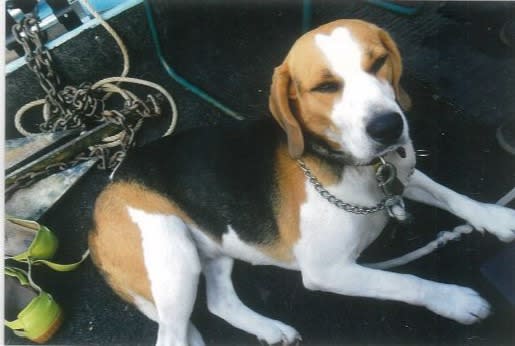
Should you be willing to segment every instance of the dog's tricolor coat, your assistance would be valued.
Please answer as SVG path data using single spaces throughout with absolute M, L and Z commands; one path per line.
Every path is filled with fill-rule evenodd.
M 131 152 L 111 183 L 98 198 L 94 214 L 95 227 L 90 236 L 90 248 L 95 262 L 115 291 L 159 324 L 157 345 L 203 345 L 202 337 L 189 320 L 196 294 L 199 275 L 205 274 L 209 310 L 233 325 L 269 343 L 295 343 L 301 336 L 291 327 L 253 312 L 238 299 L 230 280 L 233 258 L 256 264 L 270 264 L 301 271 L 305 288 L 342 294 L 395 300 L 423 306 L 436 313 L 467 325 L 488 316 L 489 306 L 477 293 L 467 288 L 428 281 L 413 276 L 371 269 L 356 264 L 357 257 L 380 233 L 389 218 L 385 211 L 363 216 L 342 211 L 321 197 L 304 176 L 296 161 L 300 157 L 331 193 L 352 204 L 372 206 L 382 199 L 370 162 L 381 156 L 396 166 L 399 178 L 405 186 L 404 197 L 445 209 L 463 218 L 479 230 L 487 230 L 507 242 L 515 237 L 515 214 L 513 210 L 476 202 L 439 185 L 414 168 L 415 158 L 404 115 L 399 105 L 408 106 L 410 100 L 399 85 L 402 68 L 398 49 L 388 34 L 374 25 L 355 20 L 341 20 L 323 26 L 304 35 L 293 46 L 284 62 L 275 71 L 271 88 L 270 109 L 275 119 L 237 123 L 229 127 L 201 129 L 163 139 Z

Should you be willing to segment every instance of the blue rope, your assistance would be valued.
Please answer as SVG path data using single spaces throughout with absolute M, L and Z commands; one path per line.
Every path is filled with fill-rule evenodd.
M 312 9 L 312 5 L 311 0 L 303 0 L 303 4 L 302 23 L 302 32 L 305 33 L 311 28 Z
M 153 18 L 151 5 L 149 4 L 148 0 L 144 0 L 144 5 L 148 22 L 156 52 L 162 65 L 170 77 L 182 86 L 194 94 L 212 105 L 228 115 L 238 120 L 242 120 L 244 118 L 211 96 L 175 72 L 175 71 L 168 63 L 165 57 L 164 57 L 156 27 L 155 22 Z
M 420 4 L 416 4 L 416 3 L 412 6 L 402 5 L 396 4 L 390 1 L 384 0 L 367 0 L 367 2 L 371 4 L 392 12 L 398 14 L 410 16 L 416 14 L 420 9 Z

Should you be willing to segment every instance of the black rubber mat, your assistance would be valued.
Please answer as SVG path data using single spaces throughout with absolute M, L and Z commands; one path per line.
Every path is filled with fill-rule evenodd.
M 430 156 L 419 159 L 419 167 L 438 181 L 468 196 L 484 201 L 495 201 L 515 184 L 515 158 L 504 152 L 495 141 L 496 124 L 514 112 L 513 81 L 515 75 L 512 51 L 494 42 L 493 24 L 478 20 L 486 14 L 468 3 L 458 6 L 437 2 L 424 3 L 418 15 L 410 17 L 400 16 L 363 2 L 315 1 L 313 7 L 312 26 L 338 18 L 364 18 L 387 28 L 398 42 L 405 59 L 406 76 L 402 82 L 413 100 L 414 107 L 409 114 L 412 135 L 417 148 L 427 150 Z M 507 247 L 491 236 L 475 233 L 399 270 L 433 280 L 467 286 L 476 290 L 492 304 L 495 313 L 478 325 L 464 326 L 433 314 L 422 308 L 398 303 L 312 292 L 303 288 L 300 273 L 269 267 L 257 267 L 237 262 L 233 275 L 236 288 L 242 300 L 256 311 L 294 326 L 303 335 L 303 345 L 379 344 L 506 345 L 514 343 L 515 310 L 480 273 L 481 264 Z M 265 2 L 245 1 L 234 4 L 223 1 L 153 1 L 166 55 L 178 72 L 244 115 L 253 118 L 267 116 L 268 89 L 273 68 L 280 63 L 293 41 L 301 33 L 302 5 L 301 0 Z M 155 342 L 157 325 L 113 294 L 89 260 L 78 271 L 70 273 L 56 273 L 40 268 L 35 279 L 62 304 L 66 313 L 65 322 L 51 343 L 61 345 L 149 345 Z M 178 132 L 194 127 L 233 121 L 171 81 L 159 64 L 152 45 L 141 4 L 109 21 L 128 45 L 132 61 L 131 76 L 148 79 L 163 85 L 175 96 L 180 115 Z M 72 261 L 85 249 L 94 198 L 107 182 L 107 172 L 92 171 L 43 217 L 42 222 L 55 230 L 61 241 L 57 261 Z M 98 80 L 121 71 L 121 58 L 116 46 L 102 28 L 95 28 L 56 48 L 53 52 L 59 71 L 69 83 Z M 416 219 L 409 225 L 391 225 L 364 255 L 363 261 L 386 259 L 421 246 L 434 238 L 438 232 L 460 224 L 460 220 L 444 212 L 421 205 L 408 204 Z M 259 345 L 255 338 L 234 328 L 207 311 L 202 282 L 192 320 L 210 345 Z M 43 95 L 30 71 L 23 67 L 7 77 L 6 132 L 9 139 L 17 136 L 12 123 L 13 114 L 21 105 Z M 497 23 L 512 15 L 510 5 L 487 5 L 490 21 Z M 164 120 L 146 123 L 143 138 L 150 141 L 166 126 Z M 25 342 L 6 330 L 6 344 L 19 344 Z

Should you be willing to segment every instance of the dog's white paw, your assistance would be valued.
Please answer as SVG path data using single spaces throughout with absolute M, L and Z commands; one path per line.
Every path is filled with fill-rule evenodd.
M 430 310 L 440 315 L 454 320 L 463 324 L 473 324 L 487 317 L 490 313 L 490 306 L 487 301 L 480 297 L 478 293 L 471 289 L 454 285 L 438 284 L 427 295 L 426 307 Z
M 270 345 L 284 345 L 284 346 L 297 344 L 302 339 L 300 335 L 294 328 L 287 325 L 279 321 L 273 320 L 269 320 L 270 324 L 269 322 L 265 327 L 261 329 L 260 334 L 256 336 L 261 342 Z
M 488 204 L 480 203 L 467 220 L 474 228 L 480 231 L 487 231 L 498 237 L 501 241 L 508 242 L 515 240 L 515 210 L 492 204 Z

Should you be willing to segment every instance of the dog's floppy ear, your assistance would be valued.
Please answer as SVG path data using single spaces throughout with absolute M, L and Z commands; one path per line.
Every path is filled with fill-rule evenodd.
M 275 68 L 271 88 L 269 102 L 269 107 L 272 114 L 275 119 L 287 134 L 288 145 L 289 153 L 292 158 L 300 158 L 304 151 L 304 140 L 301 128 L 290 107 L 289 90 L 292 82 L 289 70 L 285 62 L 283 64 Z
M 400 53 L 395 43 L 389 34 L 385 30 L 380 30 L 379 35 L 381 41 L 384 46 L 388 51 L 390 55 L 390 59 L 392 64 L 392 81 L 397 100 L 403 110 L 409 110 L 411 107 L 411 99 L 405 91 L 400 84 L 400 78 L 402 74 L 402 62 L 401 58 Z

